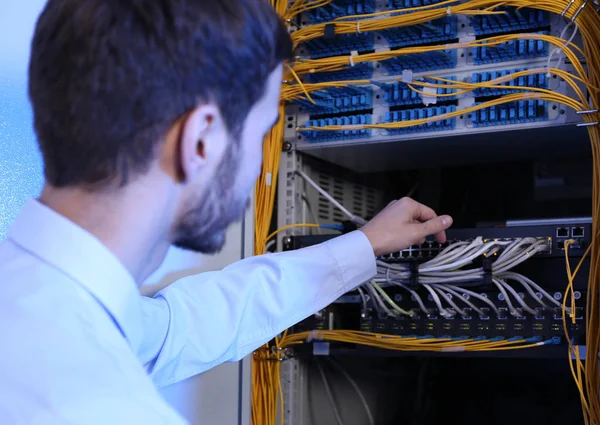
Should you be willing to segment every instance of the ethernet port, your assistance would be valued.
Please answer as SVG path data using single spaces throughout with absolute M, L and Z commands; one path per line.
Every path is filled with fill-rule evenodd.
M 571 233 L 573 237 L 583 237 L 585 232 L 583 227 L 574 227 L 571 229 L 572 233 Z
M 568 237 L 570 236 L 569 232 L 569 228 L 565 227 L 561 227 L 556 229 L 556 236 L 559 237 Z

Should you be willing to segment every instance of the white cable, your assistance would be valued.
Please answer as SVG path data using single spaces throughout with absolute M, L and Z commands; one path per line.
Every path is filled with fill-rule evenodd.
M 454 255 L 446 259 L 440 263 L 431 267 L 427 265 L 420 269 L 420 273 L 425 273 L 445 270 L 450 271 L 455 271 L 459 268 L 470 263 L 476 258 L 482 255 L 492 248 L 497 242 L 489 242 L 473 246 L 470 246 L 466 249 L 461 251 L 459 255 Z M 456 260 L 455 258 L 457 257 L 463 257 Z M 454 262 L 448 263 L 449 260 Z M 459 272 L 465 272 L 464 270 Z
M 395 281 L 391 281 L 390 283 L 392 283 L 406 290 L 411 293 L 417 303 L 424 314 L 428 315 L 431 313 L 430 312 L 424 304 L 419 294 L 418 293 L 407 286 L 399 282 Z
M 376 282 L 372 281 L 371 280 L 371 284 L 374 288 L 379 294 L 382 298 L 384 300 L 391 306 L 393 310 L 400 314 L 406 315 L 408 316 L 412 316 L 412 314 L 411 313 L 404 310 L 397 305 L 389 296 Z M 398 316 L 395 313 L 394 316 Z
M 492 281 L 498 288 L 503 296 L 504 296 L 504 300 L 508 306 L 509 308 L 510 314 L 516 317 L 521 317 L 522 315 L 515 308 L 511 301 L 509 296 L 504 287 L 498 280 L 498 279 L 493 278 Z
M 327 379 L 319 360 L 315 356 L 315 361 L 321 377 L 323 383 L 335 417 L 338 425 L 344 425 L 342 420 L 330 387 Z
M 429 284 L 434 283 L 442 284 L 449 283 L 464 283 L 482 280 L 483 274 L 479 276 L 460 277 L 440 278 L 434 278 L 420 277 L 419 280 L 420 283 L 425 283 Z
M 499 278 L 498 277 L 498 282 L 507 289 L 521 306 L 524 310 L 535 316 L 537 315 L 537 311 L 536 311 L 530 307 L 509 284 L 503 280 Z
M 512 272 L 502 273 L 501 277 L 502 276 L 511 279 L 517 280 L 521 279 L 521 282 L 526 281 L 528 285 L 532 286 L 534 288 L 539 292 L 557 307 L 562 308 L 562 304 L 551 295 L 547 292 L 539 285 L 531 280 L 522 275 Z
M 362 301 L 363 311 L 366 315 L 368 308 L 368 306 L 366 296 L 363 289 L 361 287 L 357 287 L 357 289 L 361 298 Z
M 390 264 L 377 259 L 376 264 L 379 266 L 388 269 L 400 271 L 407 271 L 409 268 L 403 265 Z
M 502 256 L 494 263 L 494 267 L 498 269 L 505 266 L 505 265 L 510 264 L 515 260 L 522 257 L 522 256 L 527 255 L 528 251 L 533 250 L 537 248 L 544 248 L 548 245 L 546 240 L 534 240 L 529 246 L 523 247 L 525 245 L 524 241 L 512 247 L 507 254 L 508 255 Z
M 524 244 L 532 244 L 536 242 L 536 238 L 525 238 L 521 239 L 517 239 L 510 244 L 499 256 L 497 262 L 501 261 L 507 257 L 509 257 Z
M 439 285 L 435 286 L 431 285 L 431 286 L 446 302 L 452 306 L 459 315 L 464 317 L 466 314 L 464 310 L 459 307 L 458 306 L 447 293 L 443 292 Z
M 448 286 L 447 287 L 461 293 L 467 294 L 470 296 L 474 297 L 490 306 L 497 315 L 499 315 L 499 310 L 493 302 L 486 297 L 482 296 L 482 295 L 472 291 L 453 285 L 444 285 L 444 287 Z
M 300 196 L 305 204 L 313 222 L 314 223 L 320 226 L 321 223 L 311 206 L 306 193 L 304 193 Z M 322 234 L 322 230 L 319 226 L 317 229 L 318 234 Z
M 524 279 L 521 279 L 521 275 L 514 273 L 506 273 L 498 277 L 505 281 L 509 280 L 513 280 L 520 283 L 524 287 L 531 297 L 543 307 L 548 309 L 548 305 L 544 303 L 543 299 L 539 298 L 532 288 Z M 543 298 L 543 294 L 541 294 L 542 298 Z
M 428 284 L 421 284 L 431 295 L 434 302 L 437 305 L 440 315 L 446 318 L 454 316 L 454 315 L 456 315 L 449 311 L 444 308 L 438 295 Z
M 490 248 L 499 242 L 493 241 L 485 244 L 475 252 L 471 254 L 466 257 L 452 263 L 451 264 L 441 265 L 430 267 L 419 268 L 419 273 L 431 272 L 435 271 L 448 270 L 456 269 L 469 263 L 474 259 L 480 256 Z
M 295 172 L 314 188 L 323 196 L 341 211 L 355 224 L 359 226 L 366 224 L 366 220 L 353 214 L 339 203 L 336 199 L 324 190 L 317 184 L 305 173 L 299 169 Z
M 382 301 L 373 294 L 374 290 L 374 288 L 373 288 L 367 284 L 363 285 L 363 286 L 367 291 L 369 293 L 370 297 L 373 301 L 373 304 L 379 316 L 387 313 L 386 311 L 386 307 L 381 305 L 379 301 Z
M 423 262 L 423 266 L 436 264 L 446 260 L 448 256 L 454 253 L 457 249 L 462 247 L 464 252 L 465 247 L 473 244 L 473 242 L 468 242 L 460 242 L 454 243 L 445 248 L 434 258 L 424 263 Z
M 464 242 L 453 244 L 448 247 L 437 256 L 433 259 L 422 264 L 421 267 L 425 268 L 436 265 L 434 266 L 445 264 L 452 261 L 462 255 L 476 247 L 481 246 L 482 242 L 481 238 L 478 238 L 471 242 Z M 458 249 L 458 248 L 462 246 L 462 249 Z
M 359 397 L 362 403 L 366 413 L 368 417 L 369 424 L 374 425 L 375 423 L 373 415 L 364 395 L 360 388 L 354 380 L 347 371 L 334 361 L 329 362 L 341 372 L 348 381 L 352 386 Z
M 551 61 L 554 55 L 558 53 L 559 56 L 557 62 L 556 68 L 560 68 L 560 62 L 562 58 L 561 55 L 566 47 L 572 43 L 578 32 L 578 26 L 573 20 L 564 27 L 559 36 L 560 39 L 563 40 L 569 27 L 574 24 L 575 28 L 572 33 L 571 37 L 559 48 L 555 47 L 548 56 L 547 67 L 547 77 L 550 77 Z
M 495 263 L 492 267 L 492 269 L 495 274 L 499 274 L 509 270 L 515 267 L 523 262 L 527 260 L 537 253 L 545 250 L 546 246 L 544 242 L 544 244 L 536 247 L 530 251 L 526 251 L 521 257 L 519 257 L 514 261 L 496 270 L 497 265 Z
M 460 270 L 452 271 L 430 272 L 421 273 L 422 276 L 431 277 L 461 277 L 459 276 L 467 277 L 476 275 L 481 276 L 483 275 L 483 267 L 478 267 L 480 268 L 472 269 Z
M 269 250 L 272 246 L 276 244 L 277 240 L 275 239 L 273 239 L 266 244 L 265 248 L 265 252 L 269 252 Z
M 370 283 L 369 283 L 365 285 L 368 289 L 369 287 L 369 292 L 372 298 L 374 298 L 379 305 L 389 317 L 396 317 L 397 315 L 389 309 L 374 286 Z
M 547 249 L 547 241 L 541 240 L 533 244 L 526 248 L 522 249 L 517 252 L 514 252 L 509 256 L 501 260 L 494 263 L 493 266 L 494 272 L 499 273 L 507 270 L 514 267 L 519 264 L 525 261 L 538 252 L 543 251 Z
M 480 309 L 473 303 L 467 299 L 457 291 L 453 289 L 448 285 L 435 284 L 431 284 L 431 286 L 435 288 L 442 289 L 447 292 L 455 296 L 470 307 L 479 314 L 483 316 L 484 312 Z

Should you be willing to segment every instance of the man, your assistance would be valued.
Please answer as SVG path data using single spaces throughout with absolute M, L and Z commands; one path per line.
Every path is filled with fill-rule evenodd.
M 29 88 L 37 134 L 44 161 L 46 184 L 39 199 L 28 202 L 0 248 L 0 333 L 3 347 L 0 351 L 0 424 L 179 424 L 184 423 L 160 398 L 154 386 L 174 383 L 224 362 L 241 359 L 280 332 L 372 277 L 376 271 L 374 255 L 400 250 L 434 233 L 442 242 L 451 217 L 437 217 L 433 211 L 409 199 L 395 202 L 359 231 L 301 251 L 250 258 L 218 272 L 185 278 L 150 298 L 141 297 L 137 286 L 161 263 L 170 244 L 204 253 L 215 253 L 223 246 L 226 227 L 241 217 L 260 169 L 263 136 L 277 120 L 282 64 L 292 56 L 292 44 L 283 24 L 267 3 L 261 0 L 50 0 L 38 21 L 32 45 Z

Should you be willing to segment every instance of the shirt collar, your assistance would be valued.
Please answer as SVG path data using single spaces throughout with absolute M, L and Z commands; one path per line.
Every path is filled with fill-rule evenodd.
M 117 258 L 97 238 L 53 210 L 33 199 L 28 201 L 9 230 L 8 237 L 14 242 L 70 277 L 90 293 L 106 309 L 131 345 L 137 347 L 141 343 L 142 335 L 139 290 L 132 276 Z

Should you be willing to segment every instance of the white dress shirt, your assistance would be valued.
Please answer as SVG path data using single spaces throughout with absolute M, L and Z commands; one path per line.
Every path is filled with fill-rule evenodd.
M 94 237 L 62 216 L 31 199 L 10 229 L 8 238 L 0 247 L 0 424 L 103 424 L 181 424 L 185 423 L 161 398 L 155 387 L 171 384 L 207 370 L 223 362 L 240 360 L 285 329 L 326 306 L 344 293 L 373 277 L 376 272 L 375 258 L 370 243 L 361 231 L 353 232 L 320 245 L 296 251 L 249 258 L 218 271 L 181 279 L 152 298 L 142 297 L 133 278 L 113 254 Z

